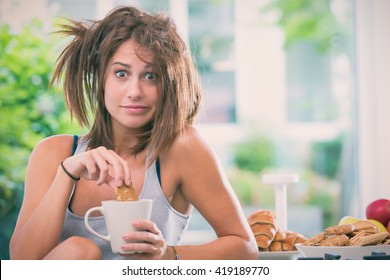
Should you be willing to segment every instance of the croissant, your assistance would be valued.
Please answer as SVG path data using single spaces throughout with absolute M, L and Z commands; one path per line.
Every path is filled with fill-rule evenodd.
M 272 239 L 265 235 L 261 234 L 255 236 L 256 242 L 259 249 L 265 249 L 269 247 L 272 241 Z
M 286 232 L 279 229 L 277 229 L 275 237 L 273 241 L 275 242 L 279 242 L 277 241 L 282 242 L 286 237 Z
M 283 251 L 283 242 L 277 241 L 275 241 L 271 243 L 269 247 L 269 251 Z
M 283 251 L 292 251 L 296 250 L 295 244 L 304 242 L 307 238 L 302 235 L 302 234 L 291 231 L 286 231 L 286 238 L 284 239 L 283 246 Z
M 276 218 L 272 211 L 268 210 L 258 210 L 250 215 L 248 218 L 248 222 L 253 233 L 255 237 L 259 250 L 268 248 L 274 239 L 276 235 Z
M 264 235 L 268 237 L 273 240 L 276 234 L 276 230 L 274 226 L 271 224 L 259 224 L 258 223 L 250 225 L 252 231 L 255 236 L 260 235 Z
M 271 210 L 259 210 L 253 213 L 248 217 L 248 221 L 249 225 L 256 224 L 254 223 L 267 224 L 271 224 L 275 226 L 276 222 L 276 217 Z
M 278 228 L 276 224 L 276 217 L 271 210 L 258 210 L 250 215 L 248 218 L 248 222 L 256 240 L 259 251 L 263 252 L 276 251 L 293 251 L 297 250 L 295 244 L 304 242 L 308 239 L 302 235 L 302 234 L 287 230 L 288 231 L 283 231 Z

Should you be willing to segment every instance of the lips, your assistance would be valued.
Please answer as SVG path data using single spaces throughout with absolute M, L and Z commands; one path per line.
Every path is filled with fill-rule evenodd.
M 142 114 L 149 110 L 149 107 L 142 105 L 123 105 L 125 106 L 120 106 L 127 112 L 131 114 Z

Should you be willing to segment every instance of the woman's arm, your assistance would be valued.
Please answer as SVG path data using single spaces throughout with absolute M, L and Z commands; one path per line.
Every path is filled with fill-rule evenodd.
M 121 186 L 124 182 L 130 186 L 131 181 L 129 168 L 127 162 L 120 157 L 114 152 L 103 147 L 90 150 L 71 156 L 72 142 L 72 136 L 62 136 L 49 137 L 38 144 L 30 158 L 26 174 L 24 199 L 12 239 L 10 243 L 11 258 L 36 259 L 42 259 L 58 244 L 63 226 L 66 210 L 74 182 L 61 166 L 62 161 L 68 173 L 76 178 L 81 177 L 86 180 L 95 181 L 97 185 L 107 184 L 112 187 Z
M 177 172 L 181 178 L 181 191 L 186 199 L 200 212 L 213 228 L 217 236 L 217 239 L 207 244 L 196 246 L 181 246 L 176 249 L 181 259 L 257 259 L 258 251 L 256 243 L 238 200 L 230 185 L 221 165 L 213 152 L 196 131 L 194 128 L 189 128 L 184 136 L 181 136 L 170 152 L 171 157 L 176 159 L 176 164 Z
M 19 215 L 15 229 L 10 244 L 10 254 L 12 259 L 41 259 L 46 255 L 58 244 L 64 219 L 64 215 L 74 182 L 61 170 L 60 163 L 63 159 L 71 155 L 72 145 L 72 136 L 64 135 L 47 138 L 40 142 L 34 149 L 30 157 L 26 172 L 24 195 L 23 203 Z

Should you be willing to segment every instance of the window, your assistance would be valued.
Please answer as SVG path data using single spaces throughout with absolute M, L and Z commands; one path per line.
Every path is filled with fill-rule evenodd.
M 203 111 L 200 116 L 200 121 L 206 123 L 227 123 L 236 121 L 235 102 L 235 79 L 234 56 L 234 4 L 230 1 L 223 1 L 219 3 L 214 1 L 200 0 L 189 0 L 189 24 L 190 46 L 202 78 L 203 95 L 204 101 Z

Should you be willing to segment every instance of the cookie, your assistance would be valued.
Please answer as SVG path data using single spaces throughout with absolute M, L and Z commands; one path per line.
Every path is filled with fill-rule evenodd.
M 351 224 L 346 224 L 344 225 L 339 225 L 328 227 L 325 231 L 326 234 L 328 235 L 332 235 L 334 234 L 339 235 L 344 234 L 348 234 L 352 233 L 355 229 L 355 225 Z
M 348 244 L 349 240 L 349 238 L 344 234 L 340 234 L 342 235 L 331 235 L 319 242 L 319 246 L 345 246 Z
M 378 232 L 378 233 L 366 235 L 358 235 L 350 239 L 349 246 L 362 246 L 373 245 L 377 245 L 379 244 L 389 236 L 389 233 L 387 232 Z
M 134 188 L 130 185 L 131 186 L 122 185 L 121 187 L 117 187 L 116 190 L 116 197 L 118 201 L 134 201 L 138 200 L 138 197 L 136 193 Z
M 313 237 L 306 240 L 307 241 L 302 242 L 302 245 L 308 246 L 312 246 L 318 244 L 318 243 L 326 238 L 326 233 L 324 232 L 322 232 L 318 234 Z

